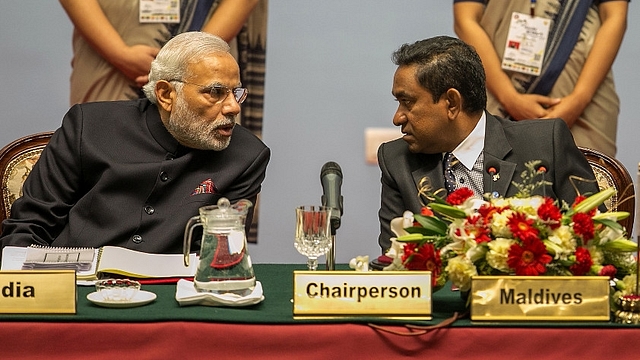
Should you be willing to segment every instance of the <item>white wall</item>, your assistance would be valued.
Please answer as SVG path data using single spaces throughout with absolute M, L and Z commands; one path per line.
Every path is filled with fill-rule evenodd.
M 379 169 L 364 162 L 364 128 L 392 126 L 391 120 L 396 104 L 390 93 L 392 76 L 395 68 L 390 59 L 391 54 L 400 44 L 440 34 L 453 35 L 451 3 L 443 1 L 395 0 L 326 0 L 322 1 L 270 0 L 264 132 L 264 141 L 272 148 L 272 158 L 261 196 L 259 242 L 249 248 L 254 262 L 305 262 L 293 247 L 294 207 L 303 204 L 319 204 L 321 195 L 320 170 L 325 161 L 336 161 L 343 170 L 344 216 L 336 237 L 338 262 L 346 262 L 355 255 L 378 256 Z M 0 145 L 26 134 L 57 128 L 68 107 L 68 80 L 71 56 L 71 24 L 57 1 L 22 0 L 4 2 L 0 18 L 0 76 L 2 80 Z M 640 133 L 640 125 L 635 118 L 635 105 L 640 100 L 637 86 L 640 82 L 637 61 L 640 57 L 639 23 L 633 20 L 640 10 L 633 1 L 630 6 L 630 22 L 625 41 L 614 68 L 622 105 L 618 131 L 619 157 L 635 178 L 639 159 L 635 137 Z

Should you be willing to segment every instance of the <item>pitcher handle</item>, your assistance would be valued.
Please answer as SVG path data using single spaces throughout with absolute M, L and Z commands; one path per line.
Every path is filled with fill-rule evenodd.
M 187 222 L 185 229 L 183 243 L 183 248 L 184 264 L 187 268 L 190 264 L 190 255 L 191 241 L 193 230 L 196 226 L 202 225 L 201 221 L 199 216 L 192 216 Z

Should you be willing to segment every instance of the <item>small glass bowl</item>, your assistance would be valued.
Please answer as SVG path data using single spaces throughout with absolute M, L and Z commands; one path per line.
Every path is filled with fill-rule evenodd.
M 127 279 L 104 279 L 102 280 L 98 280 L 95 284 L 96 291 L 103 296 L 104 301 L 119 302 L 127 302 L 133 299 L 140 289 L 141 285 L 138 281 Z

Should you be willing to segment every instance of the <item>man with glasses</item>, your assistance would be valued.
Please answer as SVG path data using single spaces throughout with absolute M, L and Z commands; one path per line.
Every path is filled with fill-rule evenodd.
M 148 99 L 87 103 L 73 106 L 68 112 L 24 184 L 24 195 L 15 201 L 10 218 L 3 222 L 0 245 L 28 246 L 34 244 L 71 247 L 115 245 L 151 253 L 181 253 L 184 226 L 190 217 L 197 215 L 199 207 L 216 203 L 220 197 L 227 197 L 232 203 L 244 198 L 256 203 L 271 152 L 258 138 L 234 121 L 248 92 L 240 83 L 239 68 L 226 43 L 216 36 L 200 32 L 188 32 L 176 36 L 163 47 L 152 64 L 148 84 L 143 88 Z M 248 227 L 253 219 L 250 212 L 246 223 Z

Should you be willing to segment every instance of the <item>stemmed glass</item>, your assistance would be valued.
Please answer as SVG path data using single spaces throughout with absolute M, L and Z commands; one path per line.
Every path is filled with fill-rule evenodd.
M 316 270 L 318 264 L 317 260 L 318 256 L 325 255 L 331 247 L 331 229 L 330 224 L 331 208 L 320 206 L 301 206 L 296 208 L 296 228 L 294 245 L 298 252 L 307 257 L 307 265 L 309 270 Z

